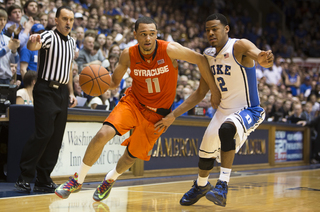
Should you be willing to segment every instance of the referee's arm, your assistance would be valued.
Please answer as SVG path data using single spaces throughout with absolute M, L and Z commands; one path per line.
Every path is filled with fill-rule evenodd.
M 69 94 L 69 107 L 72 108 L 76 106 L 77 106 L 77 100 L 74 94 L 73 85 L 73 77 L 72 64 L 70 67 L 69 80 L 68 84 Z
M 27 47 L 29 50 L 34 51 L 39 50 L 42 46 L 40 34 L 34 34 L 32 35 L 31 35 L 27 43 Z

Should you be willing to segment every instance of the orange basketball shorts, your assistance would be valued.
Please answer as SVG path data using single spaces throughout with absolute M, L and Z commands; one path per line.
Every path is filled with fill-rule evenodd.
M 160 132 L 154 130 L 154 124 L 164 117 L 148 109 L 141 105 L 134 95 L 129 91 L 121 99 L 117 105 L 105 120 L 105 122 L 109 122 L 116 128 L 118 132 L 122 135 L 129 131 L 129 130 L 133 129 L 133 134 L 120 145 L 127 146 L 129 151 L 134 157 L 136 157 L 146 161 L 150 160 L 152 150 L 155 143 L 160 136 L 163 132 L 163 130 Z

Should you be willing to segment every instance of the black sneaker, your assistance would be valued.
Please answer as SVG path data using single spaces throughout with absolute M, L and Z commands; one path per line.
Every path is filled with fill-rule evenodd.
M 227 182 L 219 180 L 218 180 L 216 185 L 214 189 L 212 189 L 206 194 L 206 198 L 214 203 L 214 204 L 225 207 L 226 205 L 227 195 L 228 191 L 228 187 Z
M 41 183 L 37 181 L 36 180 L 35 185 L 33 189 L 34 192 L 40 192 L 51 193 L 55 193 L 55 189 L 59 186 L 58 185 L 52 182 L 47 184 L 48 183 Z
M 30 183 L 26 182 L 25 180 L 21 180 L 19 179 L 15 184 L 15 188 L 20 191 L 25 192 L 26 192 L 30 193 L 31 191 Z
M 188 206 L 193 204 L 197 202 L 201 197 L 205 196 L 208 191 L 214 187 L 208 182 L 206 186 L 198 186 L 195 179 L 194 184 L 190 190 L 186 193 L 184 195 L 181 199 L 180 202 L 181 205 Z

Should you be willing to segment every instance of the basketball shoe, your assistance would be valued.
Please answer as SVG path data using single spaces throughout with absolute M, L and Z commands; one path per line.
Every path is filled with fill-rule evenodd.
M 109 196 L 111 189 L 113 186 L 115 181 L 111 179 L 107 180 L 103 180 L 101 184 L 99 185 L 94 193 L 93 198 L 96 201 L 100 201 L 107 198 Z
M 206 198 L 214 203 L 214 204 L 225 207 L 226 206 L 226 202 L 228 190 L 228 187 L 227 182 L 219 180 L 218 180 L 216 185 L 215 188 L 211 189 L 206 195 Z
M 82 187 L 82 184 L 80 184 L 77 182 L 78 178 L 78 174 L 76 172 L 73 177 L 71 176 L 68 181 L 63 184 L 62 184 L 55 190 L 55 194 L 61 198 L 64 199 L 68 198 L 71 193 L 75 193 L 80 191 Z
M 181 199 L 180 202 L 181 205 L 188 206 L 193 204 L 197 202 L 201 197 L 205 196 L 208 191 L 210 191 L 210 189 L 213 189 L 213 186 L 208 182 L 206 186 L 199 186 L 197 185 L 197 181 L 195 180 L 193 185 L 191 189 L 187 192 L 184 195 Z

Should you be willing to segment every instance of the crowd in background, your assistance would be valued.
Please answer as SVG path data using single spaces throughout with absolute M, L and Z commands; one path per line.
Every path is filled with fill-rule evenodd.
M 75 95 L 86 98 L 85 106 L 93 108 L 100 104 L 107 105 L 107 109 L 112 110 L 127 87 L 131 85 L 132 80 L 129 76 L 130 69 L 118 89 L 109 91 L 97 98 L 93 98 L 83 93 L 79 84 L 78 76 L 83 68 L 91 64 L 99 64 L 113 72 L 123 49 L 137 44 L 133 34 L 134 21 L 141 16 L 150 16 L 158 23 L 158 39 L 178 42 L 200 53 L 209 45 L 205 36 L 204 25 L 207 16 L 215 12 L 225 14 L 229 21 L 230 28 L 229 37 L 247 38 L 257 45 L 260 49 L 267 50 L 271 49 L 276 57 L 274 66 L 268 70 L 257 65 L 257 77 L 261 102 L 266 111 L 268 121 L 296 123 L 301 120 L 311 120 L 318 115 L 320 108 L 320 81 L 319 74 L 320 70 L 308 69 L 301 67 L 291 61 L 291 57 L 320 57 L 320 16 L 317 12 L 320 8 L 320 3 L 316 1 L 292 1 L 288 0 L 272 1 L 284 12 L 287 34 L 282 31 L 280 25 L 281 16 L 271 7 L 266 17 L 266 22 L 263 27 L 255 18 L 251 17 L 246 7 L 238 1 L 209 0 L 195 1 L 190 0 L 178 1 L 126 0 L 81 0 L 67 1 L 57 0 L 53 1 L 45 0 L 35 1 L 5 0 L 0 5 L 5 8 L 8 13 L 8 22 L 4 30 L 5 34 L 12 35 L 13 29 L 9 27 L 15 24 L 18 30 L 17 16 L 14 11 L 21 9 L 21 16 L 20 23 L 22 27 L 19 35 L 20 43 L 19 52 L 21 61 L 13 70 L 14 81 L 10 81 L 24 88 L 23 79 L 26 71 L 36 71 L 32 64 L 37 60 L 25 61 L 26 52 L 24 39 L 34 33 L 40 33 L 44 30 L 54 29 L 55 25 L 54 19 L 56 9 L 64 4 L 71 7 L 76 15 L 71 35 L 77 42 L 76 58 L 73 64 Z M 172 108 L 178 107 L 198 86 L 200 78 L 198 67 L 183 61 L 179 61 L 179 78 L 176 99 Z M 213 116 L 214 112 L 210 105 L 210 93 L 207 97 L 194 109 L 183 115 L 191 114 Z

